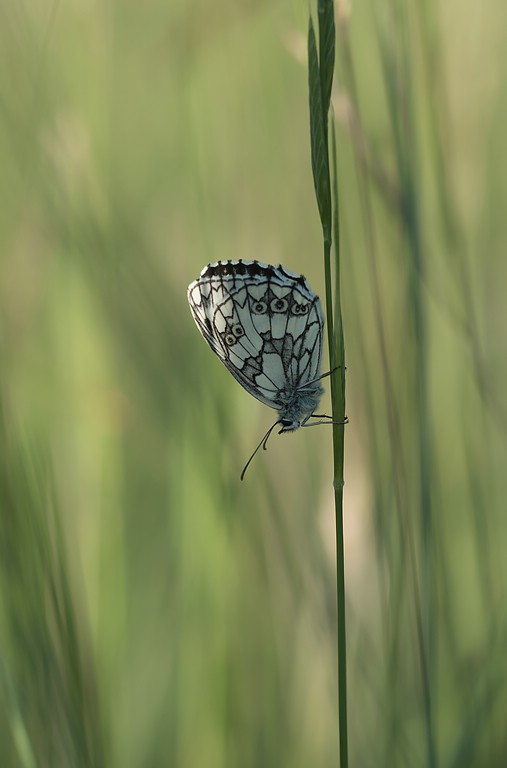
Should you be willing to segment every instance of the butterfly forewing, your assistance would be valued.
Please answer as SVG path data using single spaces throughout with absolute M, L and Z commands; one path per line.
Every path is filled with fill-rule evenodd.
M 300 391 L 319 377 L 320 369 L 324 320 L 319 299 L 313 292 L 303 276 L 290 272 L 281 266 L 273 267 L 259 262 L 240 261 L 221 261 L 207 266 L 201 273 L 200 278 L 189 285 L 188 292 L 189 304 L 196 324 L 209 345 L 228 369 L 244 388 L 263 403 L 278 410 L 282 417 L 288 408 L 287 402 L 298 401 Z M 314 385 L 316 403 L 321 392 L 320 385 Z

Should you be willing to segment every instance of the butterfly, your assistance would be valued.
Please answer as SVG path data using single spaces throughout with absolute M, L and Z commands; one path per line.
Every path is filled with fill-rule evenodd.
M 234 260 L 216 262 L 205 267 L 197 279 L 188 286 L 188 300 L 195 323 L 206 341 L 229 371 L 248 392 L 260 401 L 278 412 L 278 417 L 250 458 L 241 475 L 242 480 L 250 462 L 261 446 L 265 448 L 270 434 L 276 425 L 281 425 L 280 433 L 292 432 L 300 427 L 332 422 L 329 417 L 314 414 L 323 392 L 320 380 L 332 372 L 320 375 L 324 326 L 324 318 L 319 298 L 312 290 L 304 276 L 285 269 L 282 265 L 274 266 L 255 261 Z M 314 417 L 320 421 L 310 421 Z

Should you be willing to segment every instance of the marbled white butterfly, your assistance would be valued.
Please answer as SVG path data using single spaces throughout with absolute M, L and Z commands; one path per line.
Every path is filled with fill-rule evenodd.
M 253 261 L 234 260 L 216 262 L 205 267 L 197 280 L 188 286 L 189 305 L 197 327 L 209 345 L 232 374 L 247 391 L 263 403 L 278 411 L 279 418 L 266 434 L 244 469 L 242 477 L 253 456 L 261 445 L 265 448 L 268 437 L 275 425 L 281 425 L 280 433 L 293 431 L 300 427 L 329 422 L 329 417 L 317 416 L 315 412 L 323 392 L 320 370 L 323 340 L 324 319 L 319 299 L 314 293 L 303 276 L 289 271 L 280 265 L 276 267 Z M 309 422 L 313 416 L 327 421 Z

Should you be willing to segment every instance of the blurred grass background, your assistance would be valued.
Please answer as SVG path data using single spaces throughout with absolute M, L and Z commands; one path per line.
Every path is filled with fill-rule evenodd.
M 5 766 L 325 767 L 337 764 L 334 559 L 330 434 L 324 428 L 273 440 L 240 485 L 238 474 L 273 416 L 238 386 L 198 336 L 187 306 L 186 287 L 206 263 L 221 258 L 255 258 L 304 272 L 315 290 L 324 295 L 319 225 L 310 169 L 305 42 L 308 6 L 299 0 L 145 1 L 0 3 L 0 765 Z M 507 760 L 506 466 L 507 406 L 505 398 L 507 131 L 507 8 L 500 3 L 388 1 L 337 5 L 339 27 L 334 105 L 337 123 L 348 401 L 345 496 L 350 766 L 505 767 Z

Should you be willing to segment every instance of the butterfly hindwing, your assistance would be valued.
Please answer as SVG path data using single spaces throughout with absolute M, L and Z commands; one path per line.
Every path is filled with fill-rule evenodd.
M 188 294 L 189 303 L 196 324 L 209 345 L 243 387 L 260 401 L 282 413 L 306 385 L 311 389 L 320 372 L 324 320 L 319 299 L 313 292 L 303 276 L 292 273 L 282 268 L 249 261 L 221 261 L 206 267 L 198 279 L 189 285 Z M 320 386 L 314 386 L 315 394 L 320 396 Z

